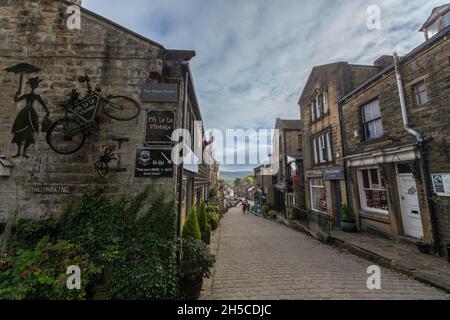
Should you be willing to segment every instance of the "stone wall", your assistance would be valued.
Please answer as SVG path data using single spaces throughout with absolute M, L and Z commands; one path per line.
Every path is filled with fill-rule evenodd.
M 37 90 L 48 107 L 52 122 L 62 116 L 62 110 L 57 107 L 57 103 L 65 99 L 70 90 L 75 87 L 84 94 L 85 90 L 77 81 L 77 76 L 87 73 L 91 77 L 94 84 L 99 83 L 103 89 L 103 94 L 125 95 L 139 100 L 140 86 L 149 79 L 150 72 L 161 73 L 163 65 L 162 56 L 164 49 L 161 45 L 129 31 L 86 10 L 82 9 L 81 30 L 69 30 L 66 26 L 67 15 L 66 10 L 68 4 L 64 1 L 44 0 L 26 0 L 22 1 L 10 1 L 0 7 L 0 70 L 24 61 L 43 69 L 32 76 L 39 76 L 42 80 Z M 6 218 L 17 210 L 21 216 L 38 217 L 59 212 L 62 203 L 78 197 L 92 184 L 104 185 L 108 194 L 134 194 L 143 190 L 145 185 L 153 185 L 159 191 L 164 191 L 170 196 L 174 195 L 176 174 L 173 178 L 150 179 L 134 177 L 134 170 L 136 149 L 143 147 L 144 135 L 145 109 L 157 107 L 176 110 L 179 125 L 179 109 L 177 104 L 156 104 L 142 103 L 143 110 L 137 119 L 126 122 L 112 120 L 101 113 L 97 122 L 98 128 L 87 139 L 83 149 L 72 155 L 59 155 L 51 150 L 45 140 L 45 134 L 41 132 L 35 135 L 35 143 L 29 147 L 29 158 L 11 158 L 16 152 L 16 145 L 11 143 L 13 137 L 11 131 L 15 118 L 25 104 L 13 102 L 18 89 L 19 75 L 0 71 L 0 88 L 2 93 L 0 127 L 0 154 L 9 158 L 13 162 L 12 176 L 0 178 L 0 217 Z M 112 170 L 106 178 L 99 178 L 93 165 L 107 147 L 111 147 L 119 161 L 111 162 Z M 46 195 L 33 193 L 33 186 L 70 186 L 70 193 L 61 195 Z M 33 108 L 38 112 L 40 122 L 45 114 L 36 101 Z M 23 93 L 29 92 L 27 81 L 29 76 L 25 75 Z

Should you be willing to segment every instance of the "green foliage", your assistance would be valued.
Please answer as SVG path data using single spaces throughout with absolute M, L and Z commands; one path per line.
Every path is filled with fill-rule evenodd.
M 8 243 L 8 252 L 13 253 L 20 249 L 33 249 L 38 242 L 45 236 L 52 238 L 56 235 L 58 227 L 57 221 L 52 217 L 36 221 L 27 219 L 20 219 L 13 224 L 11 232 L 13 233 Z
M 347 222 L 353 222 L 355 221 L 353 217 L 352 216 L 352 211 L 348 206 L 347 204 L 342 204 L 341 207 L 342 221 Z
M 192 280 L 199 279 L 206 277 L 210 277 L 211 273 L 211 269 L 213 268 L 215 261 L 215 257 L 210 252 L 208 246 L 201 241 L 193 238 L 189 238 L 183 240 L 183 257 L 181 263 L 180 269 L 182 278 L 187 278 Z
M 208 220 L 206 208 L 206 204 L 203 200 L 200 205 L 200 213 L 198 217 L 198 221 L 201 233 L 206 232 L 204 231 L 209 231 L 211 230 L 211 226 L 209 225 Z
M 278 215 L 277 211 L 273 210 L 269 210 L 265 216 L 270 219 L 276 219 L 277 217 L 277 213 Z
M 188 216 L 187 220 L 184 225 L 182 234 L 183 238 L 186 238 L 201 239 L 201 231 L 199 225 L 197 214 L 197 211 L 194 205 L 191 210 L 190 214 Z
M 33 250 L 25 249 L 19 249 L 16 256 L 10 257 L 6 256 L 0 257 L 0 299 L 14 300 L 25 299 L 65 300 L 84 299 L 86 294 L 88 285 L 101 271 L 90 259 L 88 255 L 81 246 L 65 241 L 59 241 L 54 244 L 50 242 L 48 237 L 44 237 Z M 81 284 L 82 290 L 68 290 L 66 285 L 67 277 L 66 271 L 69 265 L 78 265 L 82 271 Z
M 216 230 L 218 228 L 220 219 L 220 215 L 218 213 L 214 212 L 209 212 L 208 215 L 208 222 L 212 229 L 212 230 Z

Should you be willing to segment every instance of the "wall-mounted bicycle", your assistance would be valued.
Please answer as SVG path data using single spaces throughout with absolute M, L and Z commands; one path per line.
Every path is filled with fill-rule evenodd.
M 139 103 L 133 99 L 125 96 L 107 96 L 105 97 L 100 94 L 101 88 L 98 84 L 93 92 L 89 77 L 86 75 L 78 78 L 80 83 L 86 83 L 87 89 L 87 93 L 85 97 L 80 100 L 80 94 L 73 88 L 70 99 L 58 105 L 63 108 L 65 113 L 64 117 L 54 122 L 49 128 L 47 132 L 46 139 L 51 149 L 60 154 L 72 154 L 81 149 L 85 142 L 86 138 L 96 127 L 95 120 L 100 109 L 109 117 L 115 120 L 122 121 L 128 121 L 134 119 L 139 115 L 141 108 Z

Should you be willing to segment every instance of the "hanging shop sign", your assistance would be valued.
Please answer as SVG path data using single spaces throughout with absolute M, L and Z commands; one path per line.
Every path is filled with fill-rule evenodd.
M 72 191 L 72 187 L 67 185 L 37 185 L 32 187 L 32 192 L 35 194 L 70 194 Z
M 154 145 L 172 145 L 171 136 L 175 128 L 175 112 L 170 110 L 148 110 L 146 113 L 146 117 L 145 138 L 144 145 L 147 147 Z
M 144 83 L 141 89 L 141 93 L 140 98 L 142 102 L 178 102 L 178 84 L 174 83 L 175 84 L 148 83 Z
M 439 196 L 443 196 L 450 197 L 450 174 L 434 174 L 433 176 L 432 174 L 432 179 L 435 193 Z
M 335 167 L 323 169 L 323 179 L 326 180 L 341 180 L 345 179 L 344 170 L 345 169 L 341 166 L 337 166 Z
M 138 149 L 136 154 L 135 177 L 173 177 L 173 163 L 171 160 L 171 149 Z

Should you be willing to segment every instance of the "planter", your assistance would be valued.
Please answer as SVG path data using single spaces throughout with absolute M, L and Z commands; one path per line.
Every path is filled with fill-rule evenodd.
M 355 221 L 341 221 L 341 229 L 343 232 L 352 233 L 356 233 L 357 231 L 357 227 Z
M 431 250 L 431 245 L 427 243 L 420 242 L 416 242 L 416 245 L 419 251 L 424 254 L 429 254 Z
M 191 277 L 186 277 L 181 280 L 181 285 L 180 285 L 182 292 L 187 300 L 196 300 L 200 297 L 201 291 L 203 284 L 203 280 L 202 278 L 198 279 L 194 278 L 193 280 Z
M 204 231 L 202 234 L 202 240 L 205 244 L 209 245 L 211 241 L 211 232 L 209 229 L 208 231 Z

